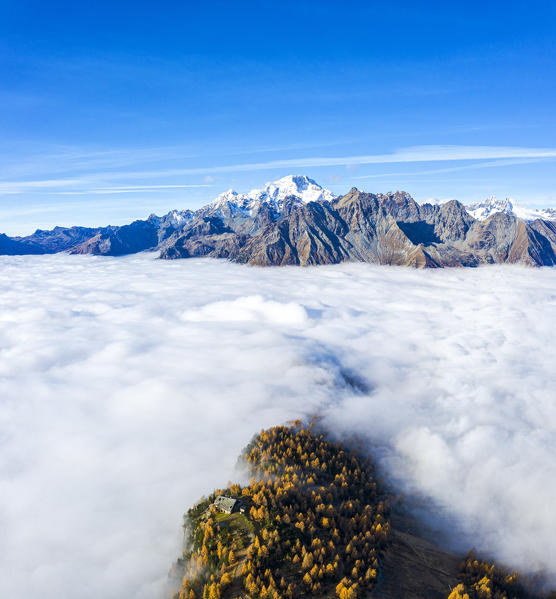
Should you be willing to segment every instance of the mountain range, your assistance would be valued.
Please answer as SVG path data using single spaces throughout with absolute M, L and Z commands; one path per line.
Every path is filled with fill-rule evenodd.
M 77 227 L 57 227 L 49 231 L 39 230 L 25 238 L 0 235 L 0 255 L 45 254 L 61 252 L 116 256 L 148 250 L 159 251 L 162 259 L 171 259 L 206 256 L 255 265 L 312 265 L 356 261 L 380 264 L 421 267 L 468 266 L 499 263 L 515 263 L 533 266 L 556 266 L 556 209 L 532 211 L 515 205 L 508 199 L 500 201 L 492 196 L 482 203 L 466 206 L 455 200 L 439 204 L 419 204 L 406 192 L 379 194 L 368 193 L 352 188 L 347 194 L 337 197 L 308 177 L 290 175 L 243 195 L 231 190 L 220 195 L 211 203 L 197 210 L 172 211 L 161 217 L 154 215 L 127 225 L 95 228 Z

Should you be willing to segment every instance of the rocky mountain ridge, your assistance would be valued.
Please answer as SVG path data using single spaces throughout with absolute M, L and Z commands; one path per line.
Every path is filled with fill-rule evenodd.
M 514 214 L 512 205 L 491 206 L 491 213 L 475 218 L 469 208 L 455 200 L 440 204 L 419 204 L 406 192 L 379 194 L 366 193 L 354 188 L 338 198 L 306 176 L 288 176 L 246 195 L 228 191 L 206 206 L 196 211 L 173 211 L 162 217 L 155 216 L 119 227 L 55 229 L 51 231 L 36 231 L 33 235 L 22 238 L 0 237 L 0 253 L 9 254 L 53 253 L 60 251 L 83 254 L 120 255 L 149 250 L 158 250 L 162 259 L 171 259 L 206 256 L 262 266 L 330 264 L 351 261 L 418 267 L 475 266 L 483 264 L 514 263 L 532 266 L 556 266 L 556 222 L 547 218 L 523 219 Z

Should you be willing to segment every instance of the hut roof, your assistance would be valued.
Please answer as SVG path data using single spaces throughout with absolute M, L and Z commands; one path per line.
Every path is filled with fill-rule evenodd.
M 214 504 L 216 507 L 226 512 L 230 513 L 236 508 L 238 504 L 238 500 L 230 497 L 222 496 L 218 496 L 215 501 Z

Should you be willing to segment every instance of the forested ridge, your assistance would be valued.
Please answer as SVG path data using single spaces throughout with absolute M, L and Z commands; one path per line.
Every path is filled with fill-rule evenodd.
M 460 566 L 459 577 L 461 581 L 449 595 L 448 599 L 535 599 L 540 596 L 530 591 L 523 585 L 517 572 L 511 572 L 501 567 L 497 567 L 494 563 L 477 559 L 474 552 L 470 552 Z M 556 592 L 543 596 L 552 599 L 556 599 Z
M 171 578 L 174 582 L 173 599 L 291 599 L 306 597 L 353 599 L 376 596 L 387 597 L 389 593 L 379 592 L 385 574 L 381 569 L 382 558 L 388 550 L 392 561 L 390 537 L 392 533 L 387 495 L 378 483 L 371 462 L 355 450 L 329 439 L 324 432 L 296 421 L 287 426 L 279 426 L 260 432 L 245 449 L 240 458 L 252 477 L 248 485 L 230 484 L 228 488 L 216 490 L 189 510 L 185 517 L 184 553 L 172 568 Z M 530 599 L 541 597 L 526 590 L 517 575 L 480 560 L 471 553 L 461 563 L 459 571 L 454 573 L 444 595 L 432 595 L 444 599 Z M 239 510 L 227 514 L 215 505 L 216 498 L 223 496 L 238 501 Z M 388 568 L 388 576 L 396 575 Z

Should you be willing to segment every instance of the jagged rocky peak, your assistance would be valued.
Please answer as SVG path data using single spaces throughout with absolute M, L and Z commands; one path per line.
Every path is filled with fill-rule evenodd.
M 496 213 L 503 213 L 515 216 L 526 221 L 532 221 L 537 219 L 548 220 L 556 220 L 556 208 L 533 209 L 516 204 L 511 198 L 499 199 L 492 195 L 485 200 L 478 203 L 466 205 L 467 211 L 475 218 L 479 220 L 484 220 L 492 215 Z
M 194 212 L 190 210 L 177 210 L 172 210 L 162 217 L 162 220 L 169 224 L 171 224 L 176 227 L 179 227 L 193 220 L 194 216 Z
M 384 202 L 389 202 L 395 205 L 400 207 L 405 206 L 417 207 L 417 203 L 410 194 L 404 191 L 399 190 L 395 192 L 388 192 L 385 194 L 377 194 L 379 199 Z
M 378 198 L 383 208 L 389 212 L 395 219 L 410 220 L 415 220 L 420 218 L 420 211 L 419 206 L 409 193 L 399 190 L 395 192 L 389 192 L 386 194 L 378 194 Z
M 514 205 L 510 198 L 500 199 L 493 195 L 491 195 L 484 201 L 472 204 L 466 206 L 467 211 L 475 218 L 479 220 L 483 220 L 498 212 L 509 214 L 514 214 Z
M 371 199 L 376 200 L 378 196 L 374 194 L 362 191 L 355 187 L 353 187 L 344 195 L 336 198 L 335 205 L 339 207 L 359 203 L 364 203 L 370 201 Z
M 398 203 L 413 202 L 415 201 L 409 193 L 402 190 L 398 190 L 395 192 L 387 192 L 384 196 L 389 198 Z
M 260 189 L 255 189 L 246 194 L 241 194 L 231 189 L 219 195 L 213 203 L 209 206 L 214 213 L 223 210 L 248 217 L 262 204 L 267 204 L 277 213 L 281 213 L 288 200 L 296 201 L 302 204 L 313 202 L 332 201 L 335 196 L 329 191 L 305 175 L 289 175 L 272 182 L 268 182 Z

